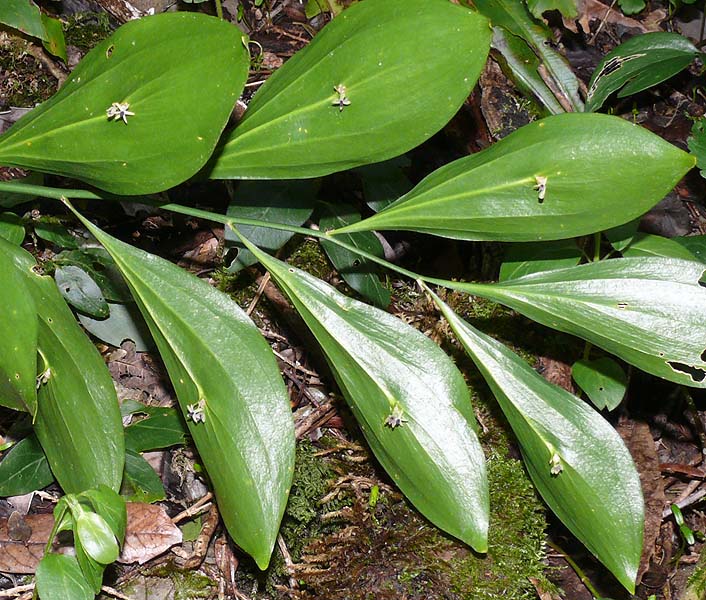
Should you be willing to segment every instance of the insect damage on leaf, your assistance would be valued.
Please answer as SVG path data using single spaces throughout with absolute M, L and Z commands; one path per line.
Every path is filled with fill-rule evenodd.
M 698 383 L 703 381 L 706 377 L 706 372 L 704 369 L 694 366 L 676 362 L 668 361 L 667 363 L 673 370 L 677 372 L 684 373 L 690 376 L 693 381 Z
M 587 100 L 591 99 L 597 88 L 600 80 L 604 77 L 614 73 L 621 68 L 623 64 L 632 60 L 643 57 L 647 54 L 644 53 L 638 53 L 628 56 L 617 56 L 612 58 L 605 63 L 595 78 L 587 93 Z

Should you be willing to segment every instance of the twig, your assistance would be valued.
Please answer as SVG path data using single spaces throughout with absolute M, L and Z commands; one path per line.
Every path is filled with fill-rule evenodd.
M 292 560 L 291 556 L 287 548 L 284 540 L 280 534 L 278 534 L 277 539 L 277 543 L 280 550 L 282 554 L 287 572 L 289 576 L 289 582 L 290 588 L 294 589 L 298 589 L 298 585 L 297 581 L 293 576 L 294 568 L 294 564 Z
M 101 586 L 101 590 L 107 594 L 120 600 L 132 600 L 131 598 L 125 595 L 111 587 L 107 586 Z
M 31 584 L 23 585 L 14 587 L 9 589 L 0 591 L 0 598 L 11 598 L 19 596 L 24 593 L 34 590 L 35 584 L 33 583 Z
M 685 498 L 674 503 L 679 509 L 683 509 L 696 503 L 706 496 L 706 489 L 702 489 L 691 494 Z M 671 508 L 672 507 L 668 507 L 663 510 L 662 519 L 667 518 L 672 515 Z
M 264 276 L 260 278 L 259 285 L 255 295 L 247 309 L 245 313 L 249 316 L 251 315 L 260 299 L 263 293 L 265 288 L 270 280 L 270 274 L 268 271 Z
M 612 2 L 605 14 L 598 27 L 594 33 L 591 37 L 587 43 L 591 46 L 607 21 L 608 16 L 613 9 L 615 5 L 617 0 L 612 0 Z
M 172 523 L 176 524 L 183 520 L 194 516 L 210 508 L 210 506 L 205 506 L 213 497 L 213 493 L 208 492 L 191 506 L 181 512 L 171 519 Z

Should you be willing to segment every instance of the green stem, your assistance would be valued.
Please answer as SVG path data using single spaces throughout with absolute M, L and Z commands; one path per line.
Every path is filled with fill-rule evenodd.
M 573 559 L 560 547 L 551 541 L 547 541 L 547 545 L 560 554 L 561 554 L 564 559 L 575 572 L 581 581 L 594 598 L 599 598 L 601 597 L 598 591 L 597 591 L 583 571 Z
M 223 12 L 221 2 L 221 0 L 215 0 L 215 4 L 216 8 L 217 16 L 219 19 L 223 19 Z
M 323 232 L 316 230 L 254 219 L 242 218 L 219 214 L 204 210 L 171 203 L 163 203 L 156 199 L 140 197 L 140 202 L 149 204 L 166 211 L 182 214 L 216 222 L 226 225 L 246 225 L 290 232 L 313 237 L 332 243 L 395 272 L 415 280 L 420 280 L 444 287 L 455 288 L 456 282 L 424 276 L 394 264 L 374 254 L 356 247 L 343 241 L 329 232 Z M 52 188 L 43 186 L 16 183 L 12 182 L 0 182 L 0 192 L 3 191 L 62 200 L 73 199 L 112 200 L 119 199 L 124 200 L 127 198 L 106 193 L 97 193 L 86 190 Z M 464 291 L 476 295 L 484 296 L 483 290 L 489 286 L 485 284 L 476 284 L 464 283 Z
M 596 262 L 600 261 L 600 252 L 602 236 L 602 232 L 596 232 L 594 235 L 594 251 L 593 262 Z

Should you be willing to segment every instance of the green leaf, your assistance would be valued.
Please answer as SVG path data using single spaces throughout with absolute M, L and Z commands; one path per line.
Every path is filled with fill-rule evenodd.
M 562 239 L 599 231 L 628 221 L 642 214 L 662 199 L 694 164 L 692 157 L 645 129 L 613 116 L 572 113 L 552 116 L 525 126 L 487 149 L 449 164 L 433 172 L 407 194 L 376 215 L 337 231 L 343 233 L 375 229 L 403 229 L 466 240 L 530 241 Z
M 42 22 L 40 9 L 34 3 L 29 0 L 4 0 L 0 5 L 0 23 L 7 25 L 35 38 L 43 39 L 45 35 L 45 31 Z
M 34 428 L 57 480 L 66 493 L 78 492 L 103 484 L 118 490 L 122 476 L 124 457 L 123 429 L 115 390 L 112 379 L 100 354 L 79 327 L 59 292 L 53 279 L 35 272 L 36 263 L 29 253 L 6 242 L 0 237 L 0 256 L 8 255 L 22 276 L 29 294 L 24 299 L 31 298 L 39 316 L 37 344 L 41 360 L 37 370 L 41 373 L 38 383 L 38 406 Z
M 696 259 L 703 263 L 706 263 L 706 235 L 700 235 L 696 236 L 690 236 L 670 238 L 675 242 L 681 245 L 692 253 Z
M 126 447 L 138 452 L 170 447 L 176 445 L 184 445 L 186 436 L 186 432 L 183 421 L 174 409 L 160 408 L 156 414 L 132 424 L 125 429 L 125 435 Z
M 644 508 L 639 477 L 629 453 L 613 427 L 582 401 L 563 389 L 546 381 L 525 362 L 503 345 L 483 334 L 461 319 L 437 297 L 432 296 L 487 382 L 517 436 L 529 474 L 546 503 L 568 528 L 615 576 L 632 594 L 642 549 Z
M 80 542 L 75 540 L 75 546 L 76 558 L 86 581 L 91 587 L 95 596 L 100 593 L 102 585 L 103 574 L 105 566 L 92 558 L 87 554 L 83 546 Z
M 498 284 L 446 283 L 450 287 L 497 301 L 545 325 L 583 338 L 645 371 L 674 382 L 695 387 L 706 387 L 706 323 L 703 317 L 706 312 L 706 290 L 699 283 L 705 267 L 702 263 L 671 259 L 645 258 L 623 258 L 598 262 L 532 275 Z
M 230 23 L 200 14 L 183 12 L 157 15 L 128 22 L 88 53 L 56 94 L 17 122 L 0 139 L 0 164 L 15 166 L 76 178 L 116 194 L 146 194 L 160 191 L 181 183 L 199 170 L 210 156 L 245 82 L 249 61 L 239 30 Z M 133 115 L 123 122 L 120 118 L 109 120 L 106 111 L 115 103 L 127 103 Z
M 78 542 L 81 544 L 87 555 L 103 565 L 109 564 L 117 560 L 119 553 L 119 548 L 115 536 L 103 517 L 96 513 L 88 511 L 83 511 L 80 515 L 74 516 L 75 520 L 75 532 L 78 538 Z
M 623 13 L 627 15 L 635 14 L 641 12 L 645 8 L 645 4 L 644 0 L 618 0 L 618 3 Z
M 14 496 L 21 495 L 45 488 L 54 481 L 49 465 L 40 444 L 33 434 L 20 441 L 8 451 L 0 464 L 0 497 Z
M 687 140 L 688 147 L 690 152 L 694 157 L 696 161 L 702 177 L 706 178 L 706 119 L 702 118 L 694 121 L 691 131 L 691 135 Z
M 109 316 L 110 309 L 98 285 L 84 270 L 79 267 L 70 265 L 57 268 L 54 275 L 59 291 L 66 301 L 77 309 L 95 318 L 104 318 Z
M 13 192 L 0 191 L 0 207 L 9 208 L 17 205 L 29 203 L 34 199 L 32 195 L 15 193 Z M 12 180 L 12 183 L 28 185 L 42 185 L 44 181 L 44 177 L 42 174 L 32 172 L 27 177 Z
M 109 302 L 133 302 L 129 291 L 111 257 L 101 248 L 84 248 L 80 250 L 65 250 L 53 257 L 52 262 L 58 265 L 73 265 L 79 267 L 87 273 L 99 286 L 105 299 Z
M 146 460 L 139 453 L 132 451 L 129 447 L 126 451 L 126 458 L 124 478 L 124 490 L 128 495 L 127 500 L 133 502 L 139 502 L 150 503 L 164 500 L 166 496 L 163 485 L 158 475 Z
M 5 317 L 0 320 L 0 405 L 15 410 L 29 412 L 34 417 L 37 410 L 37 397 L 35 381 L 37 370 L 38 321 L 37 312 L 24 278 L 15 266 L 13 260 L 13 253 L 25 252 L 0 236 L 0 299 Z
M 504 259 L 500 269 L 499 280 L 503 281 L 534 273 L 547 271 L 559 268 L 575 266 L 580 262 L 582 254 L 574 239 L 568 240 L 560 240 L 552 242 L 512 244 L 507 248 Z
M 59 554 L 46 554 L 39 563 L 36 572 L 36 584 L 41 600 L 94 600 L 95 596 L 91 586 L 84 576 L 75 557 Z
M 526 95 L 534 95 L 551 114 L 563 114 L 565 110 L 547 85 L 540 73 L 540 67 L 541 63 L 538 57 L 525 40 L 500 27 L 493 27 L 493 46 L 501 54 L 493 57 L 509 71 L 513 80 L 519 89 Z
M 593 360 L 582 359 L 572 365 L 572 377 L 579 387 L 583 390 L 594 405 L 601 410 L 606 408 L 610 411 L 614 410 L 624 398 L 628 382 L 627 376 L 620 365 L 614 360 L 608 357 L 603 357 Z
M 317 185 L 310 180 L 300 181 L 244 181 L 239 184 L 227 209 L 227 215 L 233 217 L 255 219 L 296 226 L 302 225 L 311 215 L 314 208 Z M 283 246 L 292 237 L 293 233 L 281 230 L 250 226 L 241 226 L 247 238 L 255 240 L 256 245 L 273 254 Z M 238 249 L 237 258 L 233 261 L 228 270 L 234 272 L 257 262 L 253 255 L 239 243 L 238 239 L 229 227 L 225 228 L 225 238 L 227 243 L 235 245 Z
M 377 212 L 410 190 L 413 186 L 405 171 L 411 164 L 410 159 L 405 156 L 401 156 L 382 162 L 359 167 L 355 172 L 361 177 L 365 202 L 373 211 Z
M 321 245 L 334 266 L 349 286 L 378 307 L 385 308 L 390 304 L 390 292 L 381 284 L 376 265 L 369 260 L 330 242 L 322 240 Z M 319 222 L 320 228 L 324 230 L 334 229 L 360 220 L 360 215 L 355 208 L 349 205 L 321 203 L 324 213 Z M 371 232 L 360 232 L 354 234 L 341 236 L 343 241 L 353 246 L 380 257 L 385 254 L 380 240 Z
M 66 226 L 59 223 L 47 220 L 41 220 L 34 224 L 34 232 L 38 237 L 58 246 L 64 248 L 69 248 L 73 249 L 78 248 L 78 241 L 76 237 L 70 233 Z
M 3 237 L 10 242 L 16 245 L 20 245 L 25 237 L 25 230 L 22 219 L 17 214 L 10 212 L 2 212 L 0 215 L 0 237 Z
M 536 18 L 541 18 L 543 13 L 548 11 L 557 10 L 561 12 L 564 17 L 571 18 L 576 17 L 577 13 L 576 0 L 527 0 L 527 5 L 529 9 Z
M 61 20 L 50 17 L 42 13 L 41 20 L 44 31 L 43 41 L 43 45 L 46 50 L 55 56 L 59 57 L 65 62 L 67 61 L 66 44 Z
M 668 79 L 685 68 L 700 54 L 697 48 L 686 38 L 676 33 L 666 32 L 655 32 L 636 36 L 621 44 L 605 56 L 597 66 L 590 81 L 585 111 L 591 112 L 599 109 L 611 93 L 620 90 L 617 95 L 621 98 L 637 93 Z
M 351 6 L 329 24 L 307 45 L 272 75 L 255 95 L 240 123 L 225 136 L 211 164 L 210 178 L 308 178 L 343 170 L 397 156 L 418 145 L 441 129 L 457 111 L 470 93 L 485 63 L 489 49 L 490 33 L 486 20 L 473 11 L 442 0 L 368 0 Z M 437 47 L 443 50 L 436 52 L 427 51 Z
M 488 494 L 484 456 L 474 429 L 475 419 L 467 387 L 459 371 L 435 343 L 421 333 L 390 314 L 342 295 L 329 285 L 303 271 L 287 265 L 252 246 L 244 241 L 287 295 L 321 345 L 336 380 L 376 457 L 399 488 L 423 515 L 443 530 L 469 544 L 478 552 L 487 552 Z
M 271 350 L 254 325 L 229 297 L 169 262 L 116 240 L 80 217 L 86 226 L 112 256 L 129 285 L 148 324 L 169 374 L 184 415 L 188 415 L 189 430 L 213 484 L 221 513 L 229 533 L 240 547 L 254 558 L 261 568 L 267 568 L 287 499 L 293 473 L 294 451 L 294 431 L 288 396 Z
M 127 513 L 125 500 L 116 492 L 104 485 L 101 485 L 94 489 L 88 490 L 80 494 L 79 499 L 81 502 L 87 501 L 95 513 L 99 514 L 103 518 L 117 540 L 121 543 L 125 536 L 127 521 Z
M 489 18 L 493 26 L 501 27 L 511 34 L 523 39 L 528 43 L 540 59 L 547 74 L 553 81 L 561 97 L 556 98 L 561 103 L 566 103 L 565 110 L 582 111 L 583 105 L 578 90 L 578 80 L 564 57 L 551 47 L 552 35 L 551 31 L 546 25 L 533 19 L 524 3 L 516 0 L 473 0 L 474 6 L 484 15 Z M 538 0 L 543 3 L 548 0 Z M 564 3 L 568 0 L 558 0 Z
M 124 341 L 129 339 L 135 343 L 135 349 L 138 353 L 154 349 L 155 345 L 147 325 L 139 310 L 134 302 L 123 304 L 117 304 L 109 303 L 110 316 L 106 319 L 95 319 L 87 315 L 78 314 L 78 318 L 81 324 L 86 330 L 99 339 L 116 347 L 120 347 Z
M 696 259 L 693 253 L 689 251 L 686 247 L 671 239 L 656 235 L 643 233 L 636 233 L 631 239 L 628 244 L 621 249 L 622 254 L 626 257 L 648 257 L 673 258 L 692 261 Z

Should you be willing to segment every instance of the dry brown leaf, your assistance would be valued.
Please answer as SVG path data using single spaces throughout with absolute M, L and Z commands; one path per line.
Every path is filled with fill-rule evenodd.
M 122 551 L 118 561 L 122 563 L 131 563 L 136 562 L 142 564 L 161 554 L 173 546 L 182 542 L 182 532 L 177 526 L 173 524 L 163 507 L 144 503 L 127 503 L 127 514 L 128 518 L 126 536 Z
M 23 535 L 17 535 L 18 528 L 15 522 L 12 527 L 8 527 L 8 519 L 0 519 L 0 572 L 20 574 L 33 574 L 42 556 L 54 523 L 53 514 L 37 514 L 25 517 L 22 521 Z M 25 534 L 30 530 L 29 536 Z
M 642 22 L 626 16 L 618 9 L 612 8 L 598 0 L 579 0 L 578 5 L 578 21 L 583 30 L 586 34 L 590 33 L 590 22 L 594 20 L 605 21 L 610 24 L 619 25 L 627 28 L 639 30 L 644 33 L 659 30 L 659 24 L 655 18 L 648 21 Z M 574 20 L 564 19 L 564 25 L 576 33 L 577 31 Z

